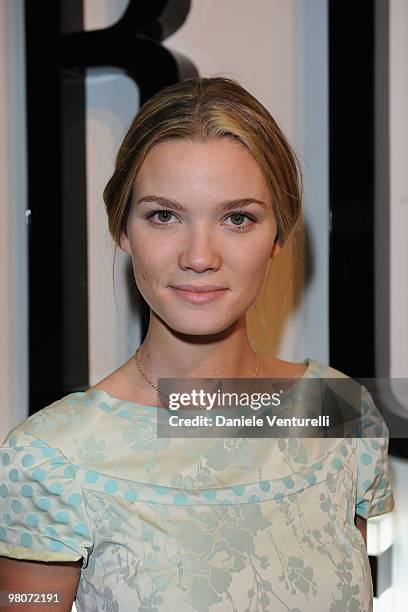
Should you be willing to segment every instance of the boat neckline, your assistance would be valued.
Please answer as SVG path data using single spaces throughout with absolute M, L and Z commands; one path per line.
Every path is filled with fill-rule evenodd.
M 160 410 L 167 410 L 165 407 L 161 406 L 146 405 L 130 401 L 123 398 L 119 398 L 114 396 L 102 389 L 94 389 L 90 388 L 86 390 L 74 392 L 70 394 L 82 398 L 87 395 L 95 399 L 98 395 L 105 398 L 105 402 L 107 400 L 112 403 L 126 405 L 127 408 L 134 408 L 143 409 L 147 411 Z M 302 362 L 307 366 L 305 371 L 302 376 L 296 378 L 293 380 L 300 381 L 311 376 L 311 372 L 315 366 L 321 366 L 321 364 L 318 360 L 308 357 Z

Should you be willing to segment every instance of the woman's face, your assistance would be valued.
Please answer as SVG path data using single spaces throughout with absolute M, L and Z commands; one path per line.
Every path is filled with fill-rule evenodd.
M 206 335 L 221 332 L 241 318 L 256 299 L 262 287 L 269 257 L 277 254 L 280 248 L 275 240 L 277 228 L 267 184 L 258 165 L 243 145 L 228 137 L 210 143 L 183 140 L 162 142 L 154 146 L 143 163 L 134 186 L 126 236 L 122 233 L 120 247 L 132 256 L 135 279 L 141 293 L 153 312 L 176 332 L 192 335 Z M 210 285 L 223 290 L 207 294 L 185 291 L 175 288 L 187 285 L 194 289 Z

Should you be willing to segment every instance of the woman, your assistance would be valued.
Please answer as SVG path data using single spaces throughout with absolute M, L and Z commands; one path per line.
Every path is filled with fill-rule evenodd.
M 69 394 L 33 415 L 10 432 L 1 451 L 4 467 L 1 503 L 1 590 L 59 593 L 65 597 L 56 609 L 69 611 L 76 594 L 77 611 L 213 610 L 335 611 L 372 609 L 372 583 L 364 540 L 365 518 L 392 510 L 393 501 L 387 462 L 387 429 L 379 439 L 192 439 L 156 437 L 155 425 L 164 408 L 157 405 L 158 378 L 276 378 L 303 379 L 347 376 L 311 358 L 302 363 L 286 362 L 256 351 L 248 338 L 245 315 L 261 291 L 269 258 L 277 255 L 300 220 L 301 176 L 296 156 L 269 112 L 234 80 L 218 77 L 191 79 L 165 89 L 145 103 L 131 125 L 119 151 L 114 173 L 104 192 L 110 232 L 116 244 L 131 256 L 136 284 L 150 308 L 150 323 L 144 343 L 128 361 L 88 391 Z M 371 397 L 363 387 L 361 406 L 369 413 L 375 410 Z

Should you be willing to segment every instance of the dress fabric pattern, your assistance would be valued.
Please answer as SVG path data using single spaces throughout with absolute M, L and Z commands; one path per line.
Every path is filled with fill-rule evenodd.
M 370 568 L 363 538 L 354 524 L 354 513 L 366 518 L 390 511 L 394 505 L 387 459 L 388 431 L 385 424 L 380 438 L 157 438 L 156 429 L 158 409 L 114 398 L 100 389 L 68 394 L 14 427 L 0 448 L 0 554 L 11 558 L 51 561 L 83 560 L 76 602 L 77 612 L 160 612 L 178 609 L 187 612 L 271 612 L 372 612 L 373 589 Z M 302 378 L 347 376 L 317 360 L 306 359 L 307 369 Z M 370 393 L 363 386 L 360 406 L 366 415 L 377 412 Z

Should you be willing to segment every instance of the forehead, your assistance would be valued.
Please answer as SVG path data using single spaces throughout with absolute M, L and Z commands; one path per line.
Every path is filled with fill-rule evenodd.
M 177 190 L 178 193 L 188 190 L 206 191 L 225 189 L 236 191 L 238 196 L 243 196 L 242 190 L 247 190 L 251 186 L 251 195 L 255 195 L 255 191 L 267 191 L 267 183 L 257 163 L 243 144 L 226 137 L 215 141 L 205 142 L 197 140 L 192 141 L 188 140 L 166 141 L 155 145 L 148 154 L 139 171 L 135 184 L 136 191 L 154 188 L 154 192 L 163 189 Z

